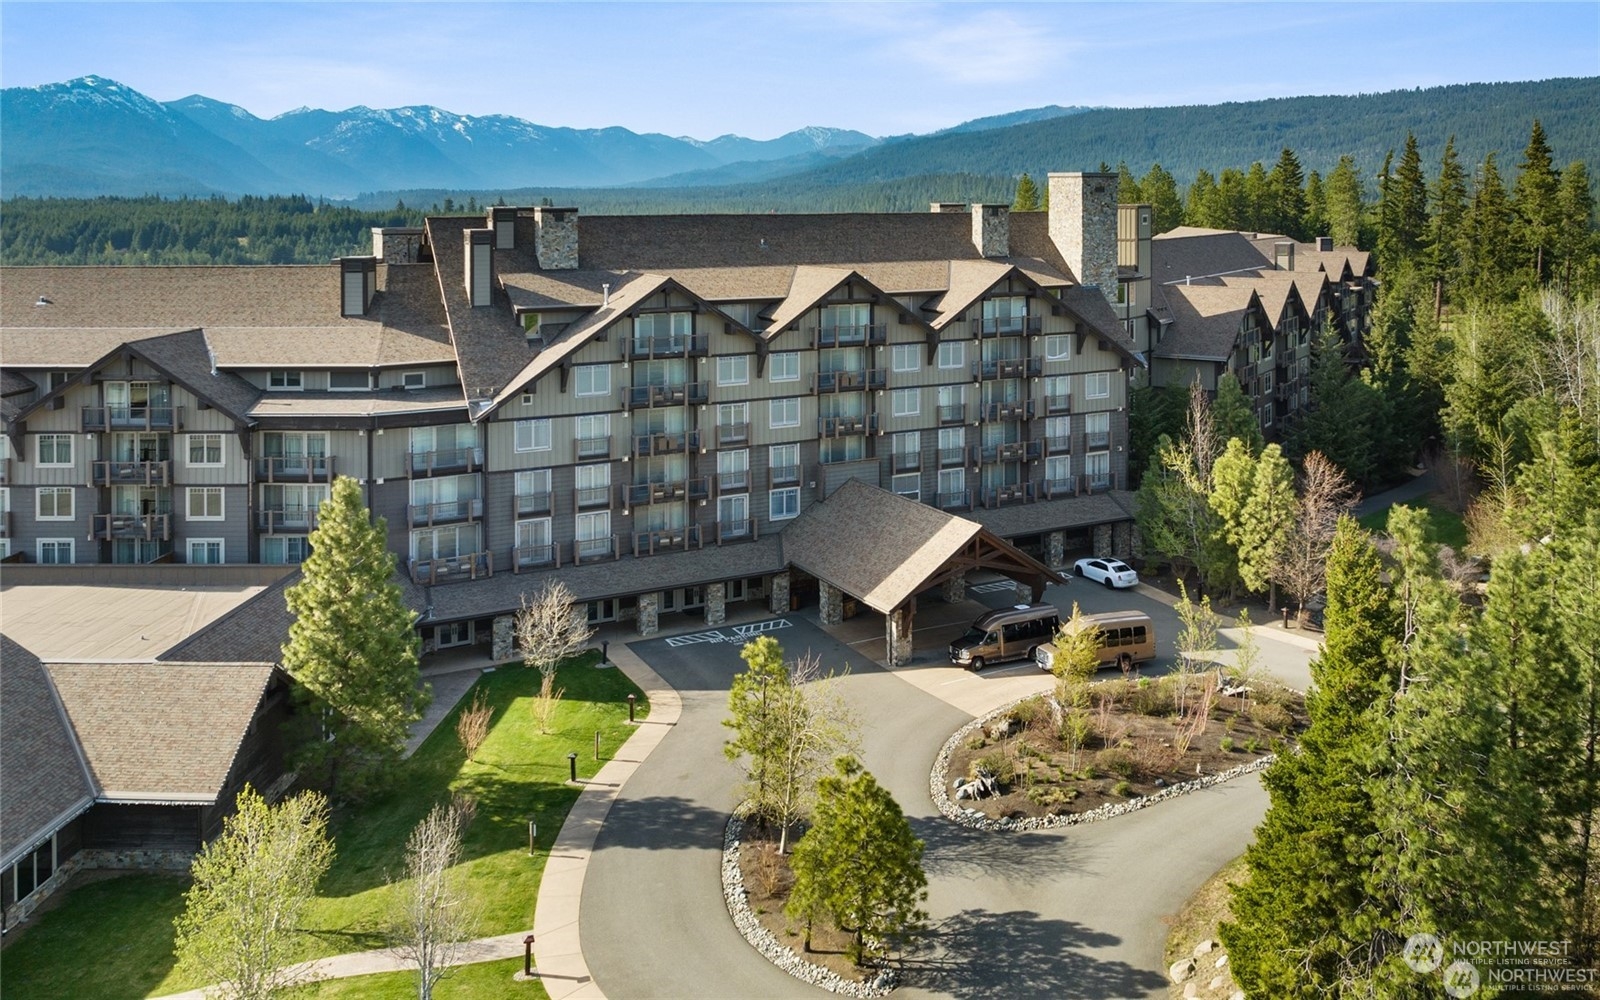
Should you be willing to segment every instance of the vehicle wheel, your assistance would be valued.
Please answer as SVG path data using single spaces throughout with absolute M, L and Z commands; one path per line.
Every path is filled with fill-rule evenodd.
M 985 660 L 981 657 L 975 657 L 972 661 L 969 669 L 974 672 L 980 672 L 985 666 Z
M 1084 576 L 1084 571 L 1082 567 L 1075 565 L 1073 568 L 1073 572 L 1075 576 L 1082 577 Z
M 1131 671 L 1134 665 L 1132 655 L 1125 652 L 1119 655 L 1117 662 L 1118 668 L 1125 673 Z
M 1108 577 L 1102 581 L 1104 586 L 1108 589 L 1115 589 L 1114 582 Z

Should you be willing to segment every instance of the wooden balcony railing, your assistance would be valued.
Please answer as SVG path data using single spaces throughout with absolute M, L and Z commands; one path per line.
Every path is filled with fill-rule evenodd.
M 879 345 L 885 343 L 887 324 L 867 324 L 865 325 L 827 325 L 807 328 L 814 348 L 865 345 Z
M 427 559 L 418 559 L 410 561 L 410 571 L 413 581 L 421 585 L 436 585 L 490 577 L 493 573 L 493 557 L 491 552 L 478 552 L 458 556 Z
M 887 385 L 887 371 L 883 369 L 850 369 L 814 373 L 812 377 L 812 388 L 814 393 L 830 393 L 882 389 Z
M 629 507 L 665 503 L 679 502 L 689 499 L 703 499 L 707 497 L 707 480 L 704 476 L 685 479 L 628 485 L 624 487 L 624 505 Z
M 1011 379 L 1036 376 L 1042 373 L 1042 360 L 1035 358 L 1022 358 L 1018 359 L 999 359 L 972 363 L 972 375 L 974 379 L 992 380 L 997 379 Z
M 683 527 L 639 532 L 633 535 L 633 553 L 636 557 L 650 555 L 664 551 L 676 551 L 702 547 L 702 534 L 699 525 L 687 525 Z
M 92 466 L 94 486 L 126 485 L 136 485 L 165 487 L 170 485 L 171 461 L 95 461 Z
M 269 483 L 298 482 L 331 482 L 335 475 L 335 456 L 309 455 L 296 456 L 266 457 L 257 460 L 257 473 L 260 480 Z
M 1034 486 L 1030 482 L 990 487 L 984 490 L 983 503 L 986 508 L 991 509 L 1003 506 L 1032 502 L 1035 498 Z
M 480 497 L 407 506 L 410 527 L 420 527 L 479 520 L 483 517 L 483 501 Z
M 269 534 L 305 534 L 316 528 L 318 521 L 318 508 L 304 505 L 273 507 L 258 509 L 257 516 L 257 523 L 260 530 Z
M 134 539 L 171 541 L 171 517 L 169 512 L 138 514 L 101 514 L 93 516 L 92 534 L 96 540 Z
M 575 565 L 580 563 L 614 559 L 618 557 L 617 536 L 609 535 L 592 539 L 581 539 L 573 542 L 573 561 Z
M 679 454 L 691 449 L 698 449 L 700 437 L 698 431 L 686 431 L 682 432 L 658 432 L 642 435 L 636 435 L 633 439 L 633 456 L 640 457 Z
M 552 494 L 548 491 L 514 495 L 517 516 L 527 516 L 552 513 Z
M 621 342 L 622 358 L 629 359 L 680 358 L 693 355 L 705 355 L 708 351 L 708 337 L 702 334 L 659 337 L 626 337 Z
M 982 414 L 982 419 L 988 422 L 1010 422 L 1031 419 L 1034 413 L 1034 404 L 1030 399 L 1020 401 L 996 402 L 983 405 Z
M 823 437 L 840 437 L 876 433 L 878 423 L 876 414 L 866 414 L 868 415 L 823 417 L 818 418 L 818 434 Z
M 621 393 L 623 409 L 628 410 L 668 407 L 702 403 L 708 400 L 708 385 L 702 382 L 624 387 Z
M 512 551 L 512 573 L 519 573 L 526 569 L 549 568 L 559 568 L 561 564 L 561 550 L 559 546 L 552 544 L 517 546 Z
M 413 477 L 474 472 L 482 468 L 483 462 L 483 448 L 474 447 L 470 448 L 415 452 L 409 453 L 408 474 Z
M 112 430 L 129 430 L 166 431 L 181 430 L 183 426 L 183 408 L 170 406 L 126 405 L 81 407 L 81 429 L 85 432 L 98 432 Z
M 969 325 L 971 337 L 986 337 L 1037 334 L 1041 332 L 1042 322 L 1040 317 L 1025 316 L 1022 317 L 988 318 L 971 320 Z

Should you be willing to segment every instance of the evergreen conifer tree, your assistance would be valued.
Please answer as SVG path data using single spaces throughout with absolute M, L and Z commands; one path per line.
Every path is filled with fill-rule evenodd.
M 1014 200 L 1011 208 L 1011 212 L 1035 212 L 1041 209 L 1039 189 L 1035 182 L 1028 173 L 1023 173 L 1018 180 Z
M 1466 214 L 1467 197 L 1466 178 L 1455 149 L 1455 138 L 1453 134 L 1447 141 L 1440 163 L 1439 174 L 1429 193 L 1430 212 L 1427 241 L 1427 249 L 1429 268 L 1435 291 L 1435 319 L 1441 314 L 1446 289 L 1456 282 L 1461 267 L 1460 240 Z
M 1156 162 L 1139 182 L 1139 189 L 1143 200 L 1152 206 L 1152 235 L 1158 235 L 1184 224 L 1184 206 L 1178 195 L 1175 177 Z
M 1553 166 L 1552 154 L 1540 121 L 1535 118 L 1512 193 L 1512 206 L 1514 217 L 1512 234 L 1519 254 L 1519 266 L 1528 270 L 1536 283 L 1544 283 L 1556 252 L 1561 224 L 1559 200 L 1559 178 Z
M 1352 157 L 1346 155 L 1341 157 L 1328 178 L 1326 187 L 1329 234 L 1337 246 L 1353 247 L 1359 245 L 1361 225 L 1364 209 L 1364 196 L 1362 180 Z
M 1303 229 L 1307 208 L 1302 167 L 1295 153 L 1289 147 L 1284 147 L 1277 162 L 1269 175 L 1271 190 L 1271 216 L 1269 228 L 1276 233 L 1286 235 L 1295 240 L 1303 240 L 1307 235 Z

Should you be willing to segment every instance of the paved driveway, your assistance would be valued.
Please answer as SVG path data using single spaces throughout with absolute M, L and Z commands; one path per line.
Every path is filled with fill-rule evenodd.
M 829 665 L 851 664 L 842 689 L 863 722 L 864 761 L 901 804 L 927 848 L 930 911 L 939 930 L 939 950 L 912 962 L 905 997 L 1163 997 L 1162 951 L 1166 929 L 1158 917 L 1175 911 L 1210 874 L 1244 848 L 1267 799 L 1256 779 L 1233 782 L 1112 821 L 1057 832 L 979 835 L 939 818 L 928 797 L 927 778 L 937 749 L 970 715 L 910 682 L 904 670 L 891 673 L 797 615 L 773 632 L 791 656 L 811 649 Z M 737 643 L 686 642 L 676 638 L 635 642 L 630 647 L 682 694 L 684 710 L 676 729 L 628 782 L 599 836 L 584 885 L 581 912 L 582 947 L 597 985 L 610 997 L 818 997 L 822 992 L 780 972 L 752 949 L 735 930 L 721 900 L 719 869 L 722 834 L 738 775 L 722 754 L 727 685 L 743 667 Z

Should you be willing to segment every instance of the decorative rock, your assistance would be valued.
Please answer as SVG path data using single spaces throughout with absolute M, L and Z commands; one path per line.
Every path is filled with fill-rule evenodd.
M 1193 956 L 1197 959 L 1212 952 L 1217 950 L 1220 946 L 1219 942 L 1215 939 L 1208 938 L 1199 942 L 1195 947 L 1193 951 Z
M 1208 990 L 1214 992 L 1222 989 L 1226 982 L 1226 976 L 1218 975 L 1213 978 L 1208 985 Z
M 986 729 L 989 739 L 994 740 L 1003 740 L 1014 734 L 1019 727 L 1018 721 L 1008 713 L 997 719 Z
M 1222 954 L 1215 960 L 1215 966 L 1218 970 L 1224 968 L 1228 963 L 1228 954 Z
M 1199 991 L 1199 987 L 1197 983 L 1193 982 L 1189 982 L 1184 986 L 1183 997 L 1187 1000 L 1194 1000 L 1198 997 Z
M 1196 962 L 1192 959 L 1183 959 L 1170 965 L 1168 974 L 1171 981 L 1175 984 L 1186 982 L 1193 976 L 1196 970 Z
M 1229 1000 L 1247 1000 L 1245 992 L 1241 990 L 1238 990 L 1230 995 Z

